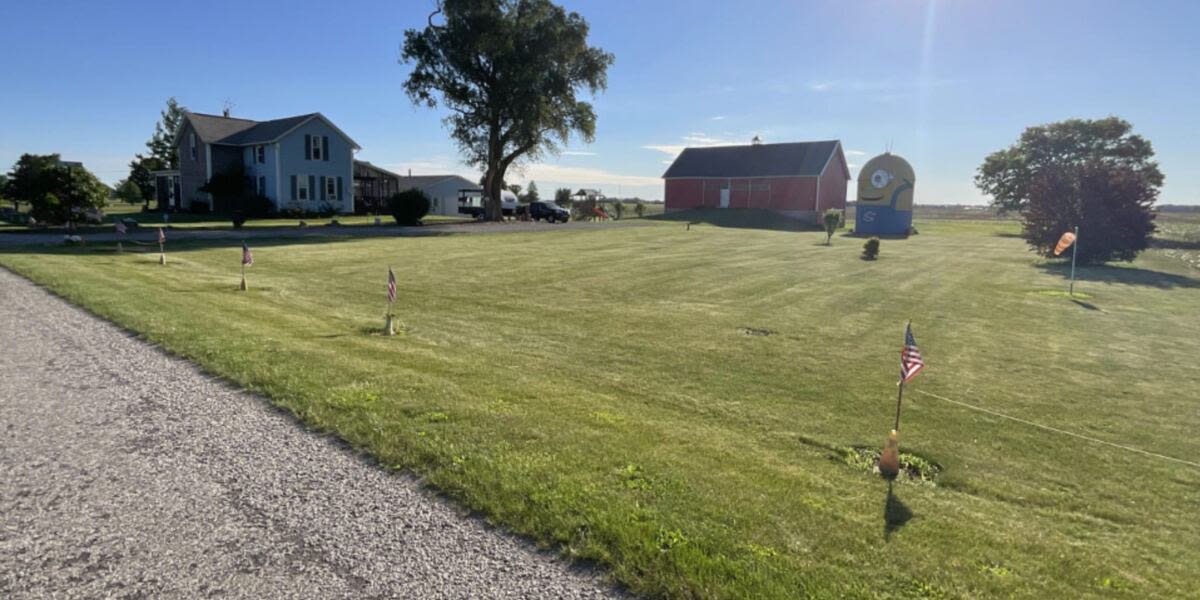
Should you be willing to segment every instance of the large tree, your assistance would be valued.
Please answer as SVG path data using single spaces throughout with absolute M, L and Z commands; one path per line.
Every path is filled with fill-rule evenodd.
M 406 31 L 401 60 L 414 65 L 404 86 L 412 101 L 432 107 L 440 104 L 451 112 L 445 121 L 469 163 L 483 169 L 486 219 L 501 220 L 500 195 L 505 174 L 511 166 L 554 152 L 574 134 L 588 142 L 594 139 L 596 117 L 591 103 L 578 99 L 579 92 L 597 93 L 607 87 L 606 71 L 614 56 L 587 44 L 588 24 L 578 13 L 568 13 L 548 0 L 441 0 L 426 29 Z
M 83 167 L 64 164 L 58 154 L 44 155 L 23 154 L 9 174 L 9 189 L 14 199 L 30 203 L 32 215 L 40 221 L 60 223 L 78 220 L 85 210 L 105 206 L 111 190 Z
M 1129 166 L 1094 161 L 1080 165 L 1047 166 L 1034 175 L 1029 188 L 1029 200 L 1023 212 L 1023 236 L 1031 247 L 1044 256 L 1053 256 L 1053 250 L 1062 233 L 1079 226 L 1078 259 L 1080 263 L 1099 263 L 1114 260 L 1132 261 L 1139 252 L 1147 248 L 1155 228 L 1153 207 L 1159 188 L 1144 172 Z
M 167 105 L 161 113 L 160 120 L 156 123 L 154 135 L 146 144 L 150 156 L 166 167 L 172 169 L 178 169 L 179 161 L 175 136 L 182 121 L 186 108 L 178 104 L 175 98 L 171 97 L 167 101 Z M 142 182 L 138 182 L 140 186 Z
M 987 156 L 978 170 L 975 183 L 983 193 L 991 196 L 993 205 L 1002 211 L 1023 211 L 1030 201 L 1030 187 L 1035 177 L 1041 170 L 1051 167 L 1058 169 L 1093 164 L 1116 166 L 1130 169 L 1155 187 L 1161 186 L 1163 177 L 1154 158 L 1150 142 L 1132 132 L 1132 125 L 1116 116 L 1095 120 L 1073 119 L 1027 128 L 1016 144 Z
M 150 200 L 156 198 L 156 183 L 152 172 L 165 169 L 165 165 L 158 158 L 145 156 L 139 153 L 129 164 L 130 171 L 127 179 L 137 184 L 143 195 L 142 200 L 144 208 L 148 209 Z
M 1061 233 L 1080 227 L 1079 259 L 1084 262 L 1103 262 L 1111 260 L 1131 260 L 1146 247 L 1155 228 L 1153 206 L 1163 181 L 1149 141 L 1133 133 L 1130 123 L 1115 117 L 1096 120 L 1075 119 L 1028 128 L 1014 146 L 989 155 L 979 169 L 976 182 L 980 189 L 993 197 L 993 204 L 1003 211 L 1019 211 L 1023 221 L 1023 237 L 1039 253 L 1049 257 Z

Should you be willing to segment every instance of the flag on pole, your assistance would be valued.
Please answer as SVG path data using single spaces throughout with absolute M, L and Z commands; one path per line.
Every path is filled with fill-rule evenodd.
M 395 275 L 391 268 L 389 266 L 387 292 L 389 305 L 395 303 L 397 292 L 397 287 Z
M 248 266 L 253 265 L 253 257 L 251 252 L 246 243 L 247 242 L 243 242 L 242 255 L 242 266 Z
M 117 233 L 122 234 L 126 234 L 127 230 L 126 225 L 121 221 L 117 221 L 115 224 L 115 229 Z
M 1074 244 L 1076 240 L 1076 233 L 1068 231 L 1063 234 L 1058 241 L 1054 250 L 1054 255 L 1057 256 L 1062 254 L 1063 252 Z
M 158 228 L 158 244 L 164 244 L 166 240 L 165 234 L 162 228 Z
M 901 382 L 905 383 L 909 381 L 914 377 L 924 368 L 924 364 L 911 329 L 911 323 L 909 323 L 906 328 L 905 344 L 901 356 L 901 369 L 900 374 Z

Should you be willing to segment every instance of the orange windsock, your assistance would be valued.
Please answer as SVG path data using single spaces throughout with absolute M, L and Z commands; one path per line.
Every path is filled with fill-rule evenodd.
M 1076 239 L 1075 233 L 1071 232 L 1066 232 L 1059 239 L 1054 250 L 1054 255 L 1056 256 L 1060 255 L 1074 243 Z

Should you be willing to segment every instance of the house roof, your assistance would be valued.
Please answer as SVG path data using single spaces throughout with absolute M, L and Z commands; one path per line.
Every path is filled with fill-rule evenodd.
M 413 188 L 424 189 L 443 182 L 450 179 L 456 179 L 461 181 L 465 189 L 479 189 L 481 186 L 459 175 L 446 174 L 441 175 L 403 176 L 398 177 L 400 189 L 406 189 Z
M 275 142 L 294 129 L 315 118 L 319 118 L 344 137 L 355 149 L 360 148 L 353 140 L 319 113 L 314 113 L 264 121 L 256 121 L 245 119 L 200 113 L 186 112 L 185 116 L 192 125 L 200 139 L 206 143 L 226 145 L 249 145 Z
M 823 141 L 685 148 L 664 174 L 662 178 L 711 177 L 817 176 L 821 174 L 825 166 L 838 151 L 841 142 L 834 140 Z

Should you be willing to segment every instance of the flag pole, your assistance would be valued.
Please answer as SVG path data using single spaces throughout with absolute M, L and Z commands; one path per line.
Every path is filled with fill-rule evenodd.
M 247 285 L 245 273 L 246 273 L 246 268 L 245 259 L 243 258 L 241 266 L 241 276 L 240 291 L 247 291 Z
M 1075 226 L 1074 230 L 1075 234 L 1075 239 L 1072 245 L 1073 250 L 1072 257 L 1071 272 L 1069 288 L 1069 296 L 1073 296 L 1073 288 L 1075 279 L 1076 261 L 1077 253 L 1079 242 L 1078 233 L 1079 235 L 1079 227 Z
M 900 427 L 901 407 L 903 392 L 905 383 L 902 376 L 898 386 L 898 393 L 895 417 L 894 431 L 898 432 Z
M 166 264 L 164 247 L 162 242 L 159 242 L 160 250 L 160 262 L 161 266 Z

